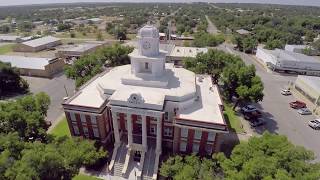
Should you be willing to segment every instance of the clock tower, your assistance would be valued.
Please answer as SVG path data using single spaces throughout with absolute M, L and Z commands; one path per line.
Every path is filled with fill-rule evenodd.
M 159 53 L 159 32 L 156 27 L 155 27 L 151 25 L 147 25 L 140 29 L 137 38 L 138 36 L 139 49 L 139 53 L 144 56 L 157 56 Z
M 161 78 L 165 71 L 165 62 L 166 52 L 159 49 L 159 32 L 157 28 L 151 25 L 146 25 L 139 30 L 138 35 L 138 48 L 131 53 L 129 55 L 131 62 L 131 72 L 134 77 L 138 77 L 144 79 L 148 79 L 152 78 L 155 80 Z M 128 79 L 125 81 L 128 82 Z

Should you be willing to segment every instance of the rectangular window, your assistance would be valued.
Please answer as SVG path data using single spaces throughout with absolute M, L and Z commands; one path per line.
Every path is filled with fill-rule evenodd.
M 167 112 L 165 112 L 164 116 L 164 120 L 167 121 L 169 121 L 169 113 Z
M 75 135 L 79 135 L 80 134 L 79 129 L 77 125 L 78 124 L 72 124 L 74 133 Z
M 208 143 L 205 147 L 206 152 L 207 154 L 211 154 L 212 152 L 213 145 L 209 144 Z
M 76 122 L 77 121 L 75 115 L 75 113 L 71 112 L 70 111 L 70 115 L 71 121 Z
M 150 134 L 155 135 L 156 135 L 157 130 L 156 125 L 151 125 L 150 128 Z
M 199 144 L 198 143 L 194 143 L 192 148 L 192 152 L 197 153 L 199 152 Z
M 203 132 L 199 130 L 195 130 L 194 139 L 199 140 L 201 140 L 202 133 Z
M 164 136 L 172 137 L 172 128 L 169 127 L 165 127 L 164 130 Z
M 84 114 L 80 114 L 80 118 L 82 123 L 86 123 L 86 119 Z
M 149 63 L 146 62 L 145 65 L 145 69 L 148 70 L 149 68 Z
M 94 126 L 95 125 L 97 124 L 97 120 L 96 116 L 92 115 L 91 116 L 91 122 Z
M 85 137 L 89 137 L 89 135 L 88 128 L 85 126 L 83 126 L 83 129 Z
M 181 141 L 180 144 L 180 150 L 181 152 L 185 152 L 186 151 L 187 143 L 183 141 Z
M 99 136 L 99 132 L 98 128 L 93 128 L 93 131 L 94 137 L 101 137 Z
M 215 139 L 216 133 L 212 132 L 208 132 L 208 141 L 214 141 Z
M 181 137 L 186 138 L 188 137 L 188 129 L 184 128 L 181 128 Z

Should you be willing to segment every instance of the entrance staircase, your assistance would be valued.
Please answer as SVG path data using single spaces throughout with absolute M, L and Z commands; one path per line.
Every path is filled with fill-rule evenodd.
M 122 172 L 125 162 L 126 154 L 128 150 L 128 149 L 124 143 L 122 143 L 118 149 L 114 165 L 113 170 L 113 176 L 123 177 L 121 176 L 123 176 Z

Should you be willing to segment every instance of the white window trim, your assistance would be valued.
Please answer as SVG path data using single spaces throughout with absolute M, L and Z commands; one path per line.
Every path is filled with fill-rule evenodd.
M 195 140 L 201 140 L 202 136 L 202 131 L 198 130 L 195 130 L 194 137 Z
M 91 122 L 92 125 L 97 125 L 97 117 L 93 115 L 90 116 Z
M 180 134 L 181 138 L 187 138 L 188 136 L 189 130 L 186 128 L 181 128 L 181 133 Z M 184 131 L 185 131 L 185 132 L 184 133 Z M 185 135 L 185 136 L 184 137 L 184 135 Z
M 99 138 L 100 137 L 99 130 L 97 127 L 94 127 L 93 130 L 94 137 Z
M 150 128 L 150 134 L 152 135 L 156 135 L 157 133 L 157 127 L 155 125 L 151 125 Z M 154 129 L 154 131 L 151 130 Z
M 179 150 L 182 152 L 186 152 L 187 148 L 187 142 L 183 141 L 180 141 L 180 145 Z
M 78 128 L 77 124 L 72 124 L 72 127 L 75 135 L 80 135 L 79 126 Z
M 166 127 L 164 129 L 164 136 L 171 137 L 172 137 L 173 132 L 172 134 L 172 128 Z
M 70 112 L 70 115 L 71 121 L 76 122 L 77 122 L 76 117 L 74 112 Z
M 214 132 L 208 132 L 208 139 L 206 140 L 211 141 L 215 141 L 216 133 Z
M 86 119 L 85 114 L 80 114 L 81 123 L 86 124 L 87 123 Z
M 192 152 L 197 153 L 199 152 L 200 144 L 198 143 L 193 143 L 192 150 Z M 198 148 L 195 148 L 196 147 Z

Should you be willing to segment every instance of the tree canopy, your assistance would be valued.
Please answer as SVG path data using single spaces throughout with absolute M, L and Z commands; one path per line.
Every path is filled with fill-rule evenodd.
M 38 142 L 30 143 L 25 142 L 20 139 L 17 133 L 10 133 L 8 134 L 1 134 L 0 139 L 0 179 L 4 179 L 13 180 L 17 179 L 22 180 L 27 180 L 31 179 L 38 180 L 46 179 L 49 180 L 70 179 L 79 173 L 79 168 L 83 165 L 92 165 L 98 160 L 106 156 L 106 152 L 101 149 L 97 150 L 92 142 L 75 138 L 64 137 L 53 140 L 47 144 Z
M 36 140 L 45 141 L 47 140 L 46 129 L 46 124 L 45 119 L 46 115 L 50 102 L 49 96 L 44 93 L 40 93 L 35 95 L 30 95 L 20 98 L 16 101 L 12 101 L 0 103 L 0 133 L 4 133 L 17 132 L 19 137 L 27 141 L 32 141 Z
M 233 150 L 230 158 L 226 158 L 224 155 L 220 154 L 216 156 L 222 168 L 226 178 L 234 180 L 241 179 L 251 180 L 260 179 L 306 179 L 315 180 L 320 178 L 320 164 L 312 163 L 309 162 L 315 158 L 314 153 L 305 149 L 305 148 L 293 145 L 285 136 L 272 134 L 266 132 L 260 137 L 253 137 L 248 140 L 248 142 L 243 142 L 236 146 Z
M 292 180 L 302 180 L 300 179 L 317 180 L 320 178 L 320 164 L 310 162 L 315 159 L 313 152 L 309 151 L 302 147 L 293 145 L 285 136 L 273 134 L 266 132 L 260 137 L 252 137 L 247 141 L 242 142 L 234 148 L 230 157 L 226 157 L 223 153 L 213 154 L 212 158 L 201 158 L 195 155 L 183 156 L 177 155 L 169 158 L 161 164 L 160 171 L 160 175 L 173 179 L 189 180 L 196 179 L 214 180 L 215 179 L 240 180 L 267 180 L 271 179 Z
M 235 108 L 239 103 L 252 102 L 257 102 L 263 100 L 263 84 L 260 78 L 256 74 L 254 65 L 246 66 L 240 57 L 229 54 L 222 51 L 210 49 L 207 53 L 201 53 L 196 56 L 196 58 L 186 58 L 184 61 L 184 66 L 188 69 L 196 73 L 201 74 L 208 74 L 212 76 L 212 80 L 216 85 L 220 81 L 222 85 L 223 94 L 227 99 L 231 101 L 233 97 L 237 98 L 237 102 L 235 104 Z
M 75 61 L 73 65 L 67 66 L 65 68 L 65 73 L 68 78 L 75 79 L 76 81 L 76 86 L 78 87 L 88 81 L 93 77 L 99 73 L 103 71 L 103 65 L 116 66 L 127 64 L 131 63 L 130 62 L 128 55 L 133 49 L 132 47 L 126 46 L 122 46 L 118 44 L 102 48 L 99 49 L 94 52 L 87 55 L 83 56 L 79 59 Z
M 24 93 L 28 92 L 29 86 L 27 82 L 23 79 L 20 76 L 18 69 L 17 69 L 13 67 L 8 63 L 4 63 L 0 61 L 0 97 L 3 96 L 7 95 L 11 93 Z

